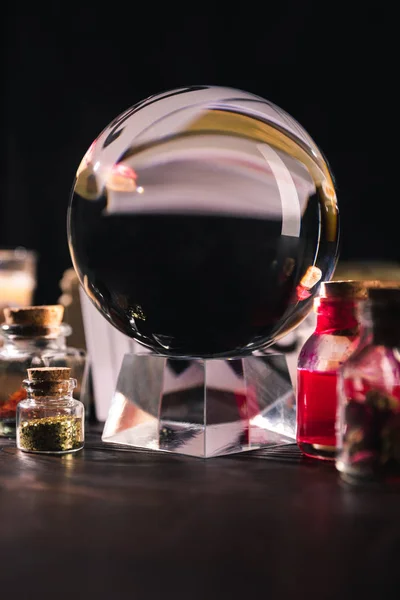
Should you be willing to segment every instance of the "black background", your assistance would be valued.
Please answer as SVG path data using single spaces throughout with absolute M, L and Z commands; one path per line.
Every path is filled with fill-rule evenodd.
M 398 237 L 396 168 L 389 165 L 389 155 L 397 127 L 395 113 L 390 104 L 395 95 L 397 69 L 390 26 L 396 15 L 382 2 L 368 8 L 364 2 L 330 3 L 282 0 L 279 4 L 182 4 L 180 9 L 168 4 L 109 3 L 101 9 L 99 3 L 35 3 L 10 7 L 3 17 L 5 47 L 3 81 L 2 191 L 0 209 L 0 246 L 22 245 L 39 251 L 39 283 L 36 302 L 47 303 L 57 301 L 62 272 L 71 265 L 66 236 L 66 211 L 76 168 L 91 142 L 113 118 L 146 96 L 184 85 L 208 84 L 236 87 L 265 97 L 288 111 L 307 129 L 329 160 L 336 182 L 341 214 L 342 232 L 341 259 L 399 260 L 400 256 Z

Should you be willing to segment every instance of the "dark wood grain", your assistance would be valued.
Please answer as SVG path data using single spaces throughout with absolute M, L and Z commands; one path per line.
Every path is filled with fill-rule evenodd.
M 343 599 L 359 597 L 398 598 L 400 586 L 400 494 L 371 490 L 355 491 L 340 485 L 334 465 L 303 459 L 295 446 L 205 460 L 152 452 L 109 448 L 100 441 L 100 430 L 98 426 L 89 432 L 85 449 L 79 453 L 62 457 L 27 454 L 17 450 L 12 440 L 0 440 L 0 589 L 14 599 L 80 598 L 149 600 L 154 598 L 205 599 L 264 597 L 268 599 Z

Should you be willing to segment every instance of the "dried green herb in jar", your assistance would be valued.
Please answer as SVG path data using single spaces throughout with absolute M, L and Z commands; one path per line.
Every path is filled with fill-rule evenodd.
M 28 369 L 28 379 L 24 380 L 24 386 L 28 394 L 27 399 L 19 403 L 17 409 L 17 445 L 20 450 L 31 452 L 56 453 L 72 452 L 82 448 L 84 443 L 84 407 L 82 403 L 72 397 L 73 390 L 76 385 L 76 380 L 69 377 L 71 369 L 50 367 L 44 368 Z
M 76 450 L 82 447 L 83 436 L 81 419 L 76 417 L 70 417 L 66 415 L 58 415 L 60 416 L 47 417 L 25 421 L 20 424 L 19 429 L 19 434 L 20 442 L 25 450 L 45 452 L 62 452 Z

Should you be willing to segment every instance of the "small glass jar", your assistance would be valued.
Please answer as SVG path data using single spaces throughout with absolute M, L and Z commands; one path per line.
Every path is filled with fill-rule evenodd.
M 338 449 L 336 464 L 343 480 L 353 484 L 368 483 L 400 484 L 400 289 L 371 289 L 368 293 L 368 299 L 360 305 L 360 315 L 361 331 L 360 342 L 356 350 L 343 365 L 339 372 L 338 390 L 339 400 L 337 419 L 337 443 Z
M 26 391 L 22 385 L 27 369 L 31 367 L 70 367 L 71 375 L 77 382 L 75 396 L 86 405 L 89 401 L 89 370 L 86 351 L 66 346 L 66 338 L 71 334 L 71 327 L 67 324 L 62 322 L 64 307 L 60 305 L 4 309 L 6 322 L 0 326 L 0 333 L 5 341 L 0 349 L 0 436 L 15 436 L 16 405 L 26 397 Z
M 335 427 L 337 407 L 337 372 L 342 363 L 351 355 L 358 341 L 359 333 L 359 326 L 356 309 L 358 301 L 366 297 L 369 288 L 381 285 L 378 281 L 348 281 L 329 281 L 321 284 L 319 296 L 314 301 L 314 309 L 316 313 L 316 329 L 302 347 L 298 357 L 296 394 L 297 398 L 297 444 L 305 455 L 319 459 L 334 460 L 336 453 L 336 434 Z
M 84 445 L 84 405 L 79 401 L 73 398 L 73 391 L 76 386 L 76 380 L 70 377 L 70 368 L 46 368 L 28 369 L 28 379 L 24 380 L 23 385 L 28 397 L 17 405 L 17 447 L 21 450 L 28 452 L 61 454 L 79 451 Z

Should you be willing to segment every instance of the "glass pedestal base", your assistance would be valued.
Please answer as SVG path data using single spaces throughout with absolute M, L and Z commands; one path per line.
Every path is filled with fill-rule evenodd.
M 296 406 L 294 393 L 284 355 L 272 352 L 247 356 L 243 358 L 217 359 L 172 358 L 145 353 L 141 354 L 125 354 L 112 403 L 103 431 L 102 440 L 107 443 L 164 451 L 206 458 L 252 450 L 274 445 L 295 443 Z

